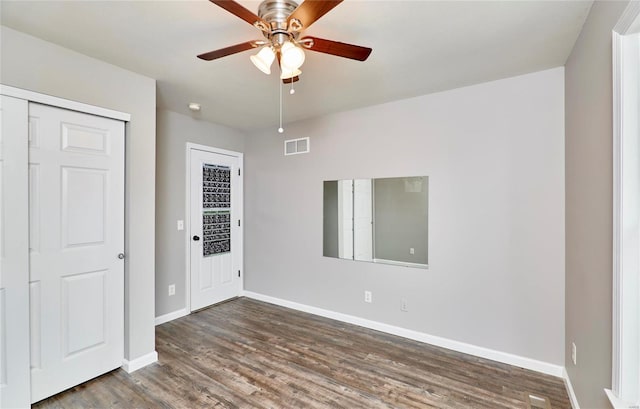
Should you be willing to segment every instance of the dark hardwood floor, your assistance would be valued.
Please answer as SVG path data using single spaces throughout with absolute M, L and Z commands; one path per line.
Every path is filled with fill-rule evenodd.
M 156 344 L 160 361 L 130 374 L 117 370 L 38 403 L 35 408 L 359 408 L 365 409 L 384 408 L 526 408 L 528 394 L 549 398 L 552 409 L 571 409 L 568 397 L 561 379 L 327 319 L 245 298 L 241 298 L 156 327 Z

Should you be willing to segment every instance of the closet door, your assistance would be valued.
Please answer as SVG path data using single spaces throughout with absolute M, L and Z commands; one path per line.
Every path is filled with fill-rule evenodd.
M 124 327 L 124 248 L 124 122 L 37 104 L 31 103 L 29 107 L 29 175 L 31 358 L 32 402 L 38 401 L 121 366 L 123 357 Z
M 29 406 L 29 340 L 28 233 L 28 205 L 27 148 L 28 106 L 26 101 L 0 95 L 0 285 L 0 408 L 20 408 Z

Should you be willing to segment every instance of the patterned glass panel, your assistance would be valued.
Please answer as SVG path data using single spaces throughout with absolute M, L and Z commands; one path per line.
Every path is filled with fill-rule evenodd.
M 203 164 L 203 256 L 207 257 L 218 254 L 230 252 L 231 228 L 231 206 L 230 202 L 231 192 L 231 186 L 230 181 L 231 171 L 230 167 L 217 165 Z

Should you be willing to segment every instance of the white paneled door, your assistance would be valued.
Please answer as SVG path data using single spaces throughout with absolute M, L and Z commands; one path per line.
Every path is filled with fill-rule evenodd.
M 29 266 L 28 251 L 28 210 L 20 198 L 26 198 L 28 185 L 27 164 L 27 131 L 28 103 L 23 100 L 0 95 L 0 281 L 0 408 L 20 408 L 29 406 L 29 346 L 27 341 L 29 337 L 28 285 L 26 277 Z
M 124 303 L 124 122 L 32 103 L 29 107 L 29 156 L 30 318 L 32 402 L 35 402 L 121 366 L 123 357 Z
M 196 310 L 238 296 L 241 288 L 240 268 L 242 245 L 242 237 L 240 223 L 242 185 L 240 175 L 241 157 L 211 152 L 190 148 L 190 230 L 190 310 Z

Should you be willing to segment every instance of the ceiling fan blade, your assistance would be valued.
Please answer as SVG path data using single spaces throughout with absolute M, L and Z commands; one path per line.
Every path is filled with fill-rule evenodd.
M 264 31 L 263 28 L 267 28 L 268 30 L 268 25 L 265 21 L 255 14 L 238 3 L 232 0 L 209 0 L 213 3 L 231 13 L 242 19 L 250 24 L 255 26 L 259 28 Z M 258 26 L 259 23 L 262 27 Z
M 356 60 L 360 61 L 364 61 L 368 58 L 372 51 L 372 49 L 355 45 L 329 40 L 322 39 L 315 37 L 305 37 L 300 41 L 312 40 L 312 45 L 305 45 L 305 48 L 314 51 L 333 55 Z
M 212 51 L 198 55 L 197 57 L 203 60 L 209 61 L 230 55 L 248 50 L 254 48 L 254 41 L 250 41 L 244 43 L 238 44 L 228 47 Z
M 289 23 L 294 19 L 298 20 L 303 26 L 299 29 L 293 31 L 301 31 L 308 28 L 308 27 L 343 1 L 344 0 L 305 0 L 302 4 L 297 7 L 288 18 L 287 21 Z

